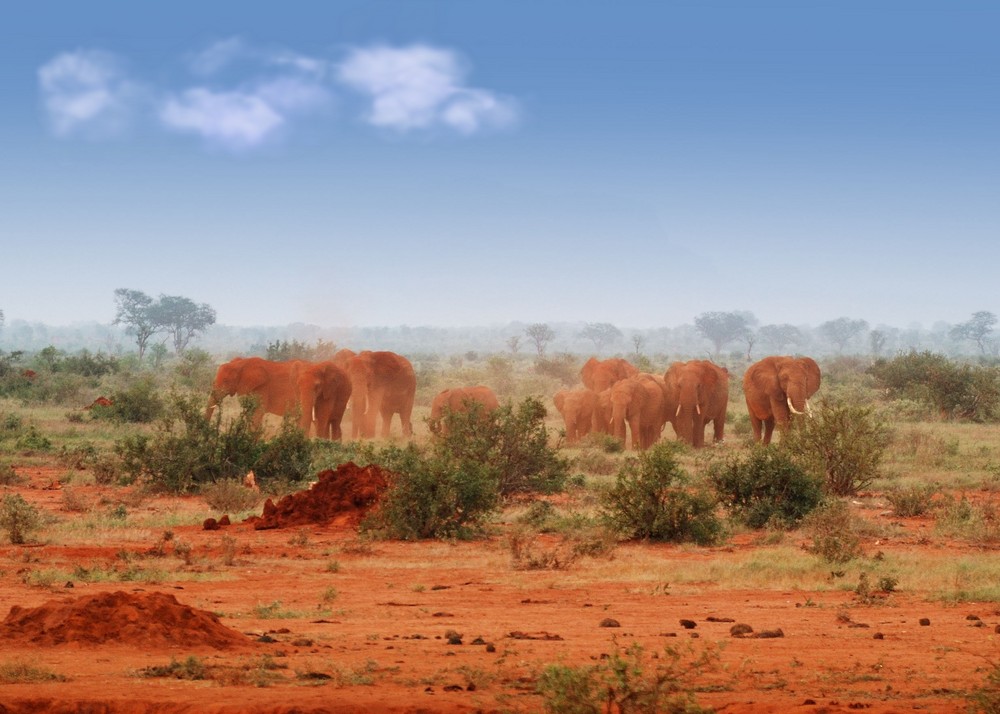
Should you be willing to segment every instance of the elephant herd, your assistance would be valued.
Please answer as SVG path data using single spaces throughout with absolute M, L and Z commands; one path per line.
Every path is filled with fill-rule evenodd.
M 265 412 L 281 416 L 298 410 L 300 428 L 309 433 L 314 424 L 316 437 L 336 440 L 342 439 L 341 422 L 350 400 L 353 438 L 373 438 L 376 433 L 376 420 L 381 416 L 381 436 L 388 436 L 393 416 L 398 414 L 404 435 L 412 435 L 411 417 L 416 387 L 416 377 L 412 365 L 406 358 L 391 352 L 363 351 L 359 353 L 344 349 L 337 352 L 330 361 L 314 362 L 295 360 L 278 362 L 256 357 L 236 358 L 218 368 L 205 414 L 210 418 L 222 397 L 255 394 L 259 400 L 253 419 L 256 426 L 261 425 Z
M 705 446 L 705 427 L 711 423 L 715 442 L 723 440 L 729 393 L 729 372 L 707 360 L 676 361 L 661 375 L 642 373 L 622 358 L 602 360 L 590 358 L 580 371 L 583 388 L 558 391 L 553 400 L 564 421 L 567 440 L 571 445 L 590 432 L 606 433 L 625 443 L 627 426 L 633 449 L 647 449 L 658 440 L 666 424 L 670 423 L 677 437 L 696 447 Z M 789 423 L 791 414 L 811 413 L 808 400 L 820 387 L 820 370 L 815 361 L 807 357 L 770 356 L 756 362 L 747 369 L 743 379 L 744 392 L 755 440 L 769 444 L 775 427 L 782 428 Z
M 412 414 L 416 389 L 415 370 L 407 358 L 392 352 L 340 350 L 325 362 L 298 360 L 278 362 L 255 357 L 233 359 L 218 368 L 205 414 L 209 419 L 224 396 L 256 394 L 258 402 L 252 421 L 259 427 L 266 412 L 281 416 L 297 412 L 301 429 L 322 439 L 341 440 L 341 423 L 350 402 L 353 439 L 374 438 L 378 429 L 380 435 L 388 438 L 393 417 L 399 415 L 403 436 L 412 437 Z M 712 424 L 715 442 L 723 439 L 728 402 L 729 372 L 705 359 L 673 363 L 663 375 L 643 373 L 620 357 L 601 361 L 591 357 L 579 371 L 584 387 L 555 393 L 553 400 L 564 421 L 567 440 L 571 445 L 590 432 L 607 433 L 625 443 L 627 427 L 633 449 L 647 449 L 660 438 L 664 426 L 670 422 L 677 437 L 699 448 L 705 444 L 705 426 Z M 820 387 L 820 369 L 812 358 L 771 356 L 750 365 L 742 380 L 754 438 L 769 444 L 775 427 L 784 428 L 792 414 L 810 414 L 808 400 Z M 499 407 L 497 396 L 488 386 L 447 388 L 435 396 L 431 406 L 430 422 L 440 424 L 444 411 L 463 411 L 477 403 L 486 413 Z

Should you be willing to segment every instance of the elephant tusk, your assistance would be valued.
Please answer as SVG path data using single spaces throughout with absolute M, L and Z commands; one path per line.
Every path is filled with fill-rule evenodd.
M 679 404 L 677 408 L 675 413 L 675 417 L 679 417 L 681 412 L 681 405 Z
M 787 399 L 787 403 L 791 412 L 797 415 L 802 415 L 803 412 L 796 410 L 793 404 L 790 395 Z
M 807 399 L 805 403 L 806 411 L 806 413 L 810 419 L 813 417 L 813 412 L 809 403 Z
M 696 413 L 700 416 L 701 414 L 700 405 L 696 404 Z

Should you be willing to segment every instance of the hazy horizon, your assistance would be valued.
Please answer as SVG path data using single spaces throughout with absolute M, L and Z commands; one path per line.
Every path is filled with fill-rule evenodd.
M 892 326 L 963 322 L 979 309 L 999 312 L 992 270 L 1000 258 L 998 185 L 997 7 L 977 2 L 704 3 L 445 2 L 305 2 L 263 7 L 231 2 L 131 6 L 99 0 L 87 4 L 18 5 L 3 29 L 0 231 L 3 240 L 0 306 L 8 320 L 60 325 L 113 320 L 115 288 L 188 297 L 216 308 L 219 324 L 235 326 L 485 326 L 521 322 L 606 322 L 636 329 L 683 325 L 705 311 L 747 310 L 763 323 L 817 324 L 844 316 Z

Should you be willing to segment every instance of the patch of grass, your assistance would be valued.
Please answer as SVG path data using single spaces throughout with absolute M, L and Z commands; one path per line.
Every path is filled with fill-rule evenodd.
M 261 619 L 294 619 L 307 616 L 303 612 L 282 609 L 282 605 L 281 601 L 276 600 L 268 604 L 258 604 L 253 609 L 254 616 Z
M 20 494 L 6 494 L 0 503 L 0 528 L 6 535 L 10 543 L 17 545 L 25 543 L 37 531 L 42 527 L 43 520 L 38 508 L 27 502 Z
M 588 713 L 598 714 L 605 711 L 636 712 L 670 712 L 674 714 L 692 714 L 710 711 L 698 705 L 693 693 L 707 669 L 718 669 L 718 652 L 708 647 L 698 655 L 668 646 L 654 658 L 648 657 L 638 642 L 621 651 L 616 642 L 614 651 L 596 665 L 577 667 L 555 664 L 546 666 L 537 677 L 537 691 L 542 697 L 545 710 L 551 714 Z
M 847 504 L 841 500 L 833 500 L 811 513 L 804 523 L 805 528 L 812 538 L 812 546 L 811 551 L 828 563 L 846 563 L 861 555 L 861 542 L 858 525 Z
M 210 508 L 219 513 L 237 513 L 254 509 L 261 500 L 261 493 L 245 487 L 241 481 L 236 479 L 223 479 L 204 486 L 200 490 L 200 495 Z
M 951 497 L 946 498 L 938 508 L 935 517 L 935 530 L 940 534 L 966 540 L 978 545 L 991 546 L 1000 542 L 1000 512 L 993 502 L 974 502 L 963 496 L 958 499 Z
M 885 491 L 884 496 L 892 507 L 895 515 L 901 517 L 911 517 L 923 515 L 930 510 L 933 496 L 938 492 L 934 486 L 924 485 L 911 485 L 892 488 Z
M 0 684 L 36 684 L 46 682 L 62 682 L 69 681 L 67 677 L 57 674 L 46 668 L 38 666 L 19 660 L 0 662 Z
M 141 677 L 161 678 L 166 677 L 185 680 L 203 680 L 208 678 L 208 669 L 203 660 L 192 655 L 181 661 L 172 659 L 168 665 L 149 666 L 138 671 Z

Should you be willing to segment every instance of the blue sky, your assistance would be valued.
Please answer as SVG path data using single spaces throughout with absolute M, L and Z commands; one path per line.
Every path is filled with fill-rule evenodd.
M 609 321 L 621 327 L 676 326 L 710 310 L 750 310 L 764 323 L 817 324 L 843 315 L 896 326 L 964 321 L 976 310 L 1000 311 L 995 280 L 1000 257 L 1000 79 L 1000 5 L 968 1 L 590 2 L 551 0 L 211 3 L 39 2 L 8 8 L 0 32 L 0 307 L 8 318 L 59 324 L 113 319 L 115 287 L 189 297 L 216 307 L 219 323 L 234 325 L 484 325 L 516 321 Z

